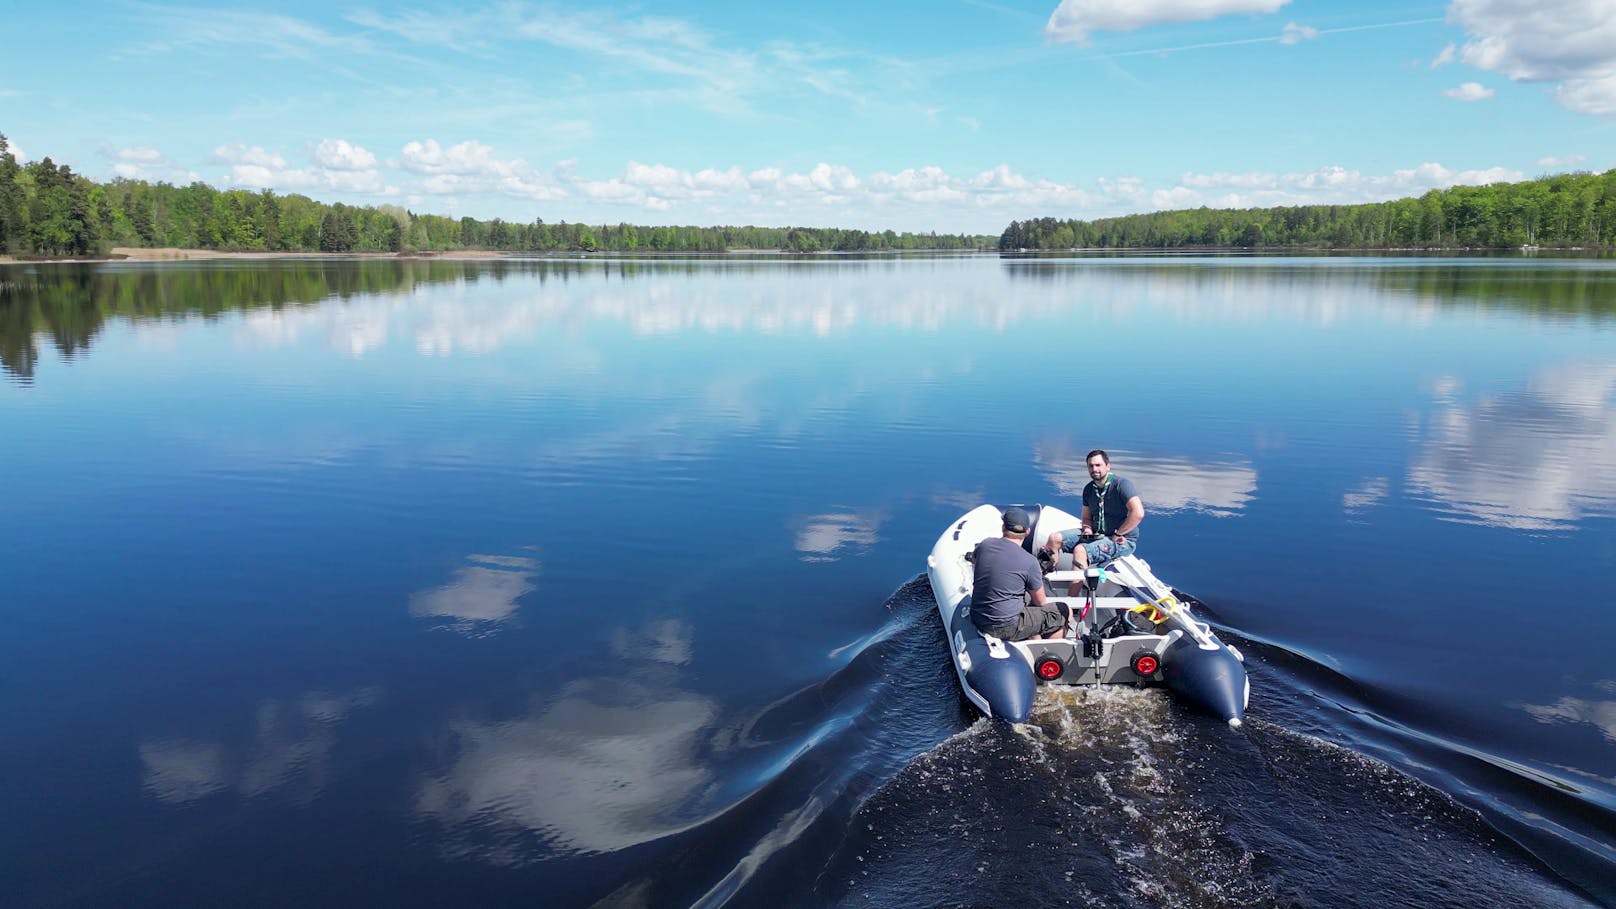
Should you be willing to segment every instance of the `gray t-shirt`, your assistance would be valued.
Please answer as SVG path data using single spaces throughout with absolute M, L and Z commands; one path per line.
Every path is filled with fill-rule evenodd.
M 1085 487 L 1082 494 L 1082 504 L 1090 509 L 1091 524 L 1099 535 L 1109 536 L 1127 520 L 1127 501 L 1138 495 L 1132 482 L 1125 478 L 1110 474 L 1103 489 L 1091 480 Z M 1136 526 L 1127 534 L 1127 538 L 1137 543 L 1140 529 Z
M 972 619 L 979 629 L 990 629 L 1016 621 L 1026 603 L 1026 594 L 1043 588 L 1043 575 L 1037 560 L 1018 543 L 1002 536 L 980 542 L 973 553 L 974 583 L 971 606 Z

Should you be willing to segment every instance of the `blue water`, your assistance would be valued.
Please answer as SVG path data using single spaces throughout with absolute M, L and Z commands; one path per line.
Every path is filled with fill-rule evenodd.
M 611 261 L 320 261 L 0 266 L 0 868 L 0 903 L 9 906 L 344 905 L 770 906 L 1616 905 L 1616 416 L 1616 260 L 1515 258 L 1039 258 L 953 257 Z M 1253 685 L 1248 727 L 1235 733 L 1149 690 L 1045 691 L 1027 729 L 979 721 L 959 695 L 922 565 L 941 530 L 980 502 L 1075 504 L 1095 446 L 1144 494 L 1143 556 L 1246 652 Z

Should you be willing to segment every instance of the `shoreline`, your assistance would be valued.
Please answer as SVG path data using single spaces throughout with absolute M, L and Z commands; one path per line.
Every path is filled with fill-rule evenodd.
M 0 254 L 0 264 L 52 264 L 138 262 L 162 262 L 220 260 L 332 259 L 482 259 L 505 258 L 510 254 L 501 251 L 477 250 L 431 251 L 415 253 L 367 252 L 342 253 L 304 252 L 230 251 L 168 247 L 157 248 L 113 247 L 106 256 L 39 258 L 19 258 Z
M 344 260 L 478 260 L 511 259 L 675 258 L 741 256 L 804 256 L 897 255 L 921 253 L 966 253 L 1030 258 L 1077 253 L 1136 254 L 1140 253 L 1199 256 L 1225 254 L 1259 255 L 1338 254 L 1375 255 L 1533 254 L 1544 253 L 1608 254 L 1614 249 L 1598 247 L 1551 247 L 1531 246 L 1500 249 L 1463 247 L 1365 249 L 1361 248 L 1229 247 L 1113 247 L 999 250 L 962 249 L 864 250 L 795 252 L 769 249 L 735 249 L 720 251 L 619 250 L 565 251 L 456 250 L 412 252 L 361 252 L 335 253 L 312 251 L 282 252 L 252 251 L 230 251 L 168 247 L 155 248 L 115 247 L 104 256 L 21 258 L 0 253 L 0 265 L 147 263 L 234 260 L 325 259 Z
M 335 253 L 312 251 L 287 252 L 227 251 L 204 249 L 115 247 L 105 256 L 22 258 L 0 254 L 0 264 L 16 265 L 53 264 L 99 264 L 125 262 L 137 263 L 224 260 L 326 259 L 347 260 L 451 260 L 530 259 L 665 258 L 719 257 L 736 255 L 749 256 L 807 256 L 896 255 L 922 253 L 946 253 L 999 254 L 998 250 L 959 249 L 861 250 L 822 250 L 807 252 L 767 249 L 733 249 L 721 251 L 681 250 L 606 250 L 584 251 L 484 250 L 458 250 L 414 252 L 363 252 Z

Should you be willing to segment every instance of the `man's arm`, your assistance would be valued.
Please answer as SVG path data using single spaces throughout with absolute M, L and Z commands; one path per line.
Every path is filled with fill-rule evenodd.
M 1091 517 L 1090 508 L 1086 503 L 1080 510 L 1080 529 L 1082 534 L 1086 535 L 1092 533 Z
M 1045 605 L 1046 599 L 1046 592 L 1041 582 L 1038 587 L 1030 592 L 1030 603 L 1034 606 L 1041 606 Z
M 1121 525 L 1117 528 L 1113 535 L 1114 539 L 1119 541 L 1138 526 L 1145 516 L 1145 512 L 1141 497 L 1136 495 L 1128 499 L 1126 504 L 1128 512 L 1127 516 Z

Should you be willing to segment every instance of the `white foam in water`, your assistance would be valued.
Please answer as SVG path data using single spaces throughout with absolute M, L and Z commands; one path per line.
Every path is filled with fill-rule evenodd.
M 1033 722 L 1046 736 L 1043 757 L 1059 767 L 1071 790 L 1060 795 L 1104 847 L 1112 866 L 1138 897 L 1168 905 L 1240 905 L 1274 898 L 1251 876 L 1252 854 L 1224 833 L 1222 823 L 1201 801 L 1186 763 L 1186 722 L 1163 690 L 1110 687 L 1043 690 L 1034 711 Z

